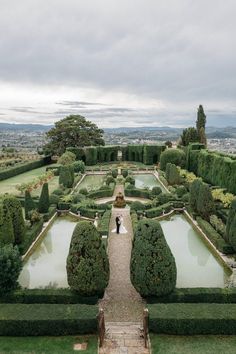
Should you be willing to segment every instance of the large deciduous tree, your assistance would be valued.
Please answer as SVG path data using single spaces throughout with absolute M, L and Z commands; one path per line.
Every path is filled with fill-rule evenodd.
M 53 154 L 60 155 L 64 153 L 68 147 L 80 147 L 96 145 L 105 145 L 102 135 L 103 135 L 103 130 L 99 129 L 97 125 L 87 120 L 83 116 L 77 115 L 71 115 L 55 123 L 55 127 L 47 132 L 48 143 L 44 147 L 44 152 Z

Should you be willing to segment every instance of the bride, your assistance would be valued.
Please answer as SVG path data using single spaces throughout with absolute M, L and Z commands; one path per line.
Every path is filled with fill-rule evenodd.
M 126 234 L 128 232 L 123 223 L 124 221 L 123 217 L 122 215 L 118 215 L 120 221 L 120 225 L 119 232 L 121 234 Z M 112 233 L 116 233 L 117 229 L 116 228 L 112 230 Z

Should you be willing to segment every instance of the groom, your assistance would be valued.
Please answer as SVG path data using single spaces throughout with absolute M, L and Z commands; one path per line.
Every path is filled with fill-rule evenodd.
M 116 223 L 116 233 L 119 234 L 120 227 L 121 223 L 120 216 L 119 215 L 115 217 L 117 218 L 115 219 Z

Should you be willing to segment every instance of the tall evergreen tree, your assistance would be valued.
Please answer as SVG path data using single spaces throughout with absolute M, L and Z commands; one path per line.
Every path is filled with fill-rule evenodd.
M 25 192 L 25 206 L 24 204 L 25 212 L 25 219 L 28 220 L 29 220 L 29 212 L 35 209 L 36 209 L 35 203 L 34 202 L 29 191 L 27 189 Z
M 66 166 L 61 166 L 60 170 L 59 179 L 59 184 L 61 184 L 65 187 L 67 188 L 71 188 L 72 187 L 74 182 L 73 177 L 74 173 L 73 175 L 72 169 L 70 165 L 64 165 Z
M 13 196 L 8 195 L 3 198 L 3 205 L 4 213 L 6 214 L 8 209 L 10 214 L 13 226 L 15 244 L 19 245 L 20 244 L 24 241 L 25 231 L 25 224 L 20 201 L 15 197 Z
M 201 105 L 199 105 L 197 116 L 196 126 L 197 130 L 197 131 L 199 138 L 200 143 L 205 144 L 206 146 L 205 124 L 206 126 L 206 116 L 204 112 L 203 106 Z
M 201 183 L 197 197 L 197 210 L 198 212 L 204 219 L 209 220 L 210 215 L 215 211 L 215 206 L 211 191 L 209 187 L 206 183 Z
M 2 205 L 0 205 L 0 246 L 7 244 L 14 244 L 14 231 L 11 217 L 10 213 L 8 209 L 7 208 L 5 213 Z
M 226 237 L 227 241 L 231 244 L 235 251 L 236 251 L 236 197 L 232 202 L 230 208 L 227 221 L 226 228 Z
M 196 128 L 194 127 L 191 127 L 184 129 L 181 136 L 181 141 L 183 146 L 187 146 L 191 143 L 198 142 L 199 140 L 199 136 Z
M 48 183 L 44 183 L 42 187 L 42 188 L 38 205 L 38 211 L 41 213 L 47 213 L 49 208 L 50 203 L 49 200 L 49 194 Z

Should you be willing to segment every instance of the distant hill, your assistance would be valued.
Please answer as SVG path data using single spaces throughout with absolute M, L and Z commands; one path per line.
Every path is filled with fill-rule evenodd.
M 52 128 L 54 126 L 50 125 L 32 124 L 26 124 L 0 123 L 0 130 L 3 131 L 11 130 L 12 131 L 45 131 L 45 132 Z

